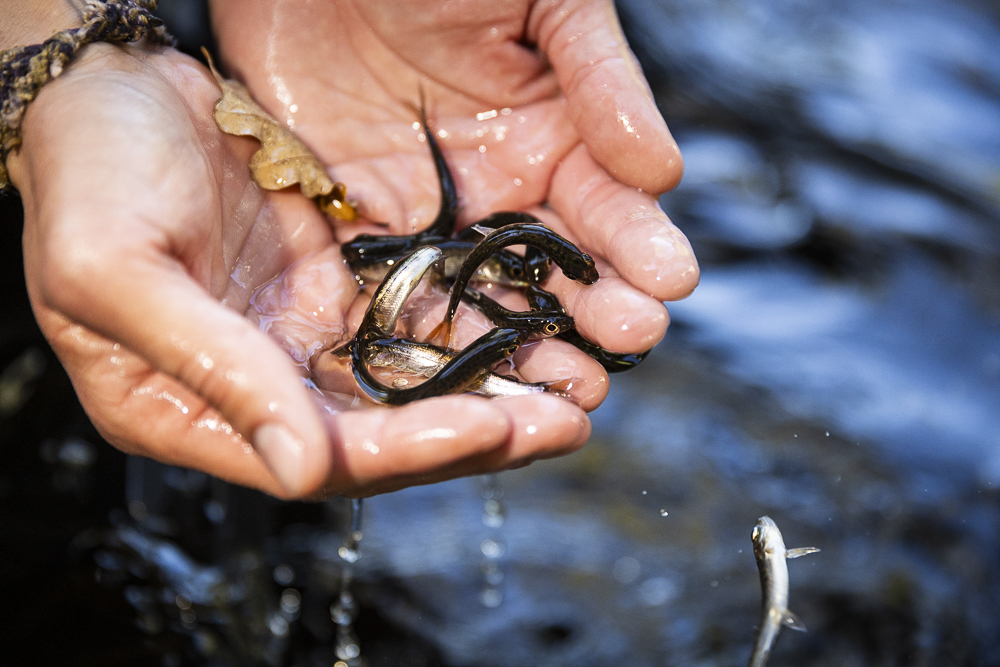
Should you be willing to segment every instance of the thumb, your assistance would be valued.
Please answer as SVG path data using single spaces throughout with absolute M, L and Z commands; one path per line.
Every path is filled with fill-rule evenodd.
M 537 5 L 529 23 L 529 34 L 550 60 L 567 101 L 568 114 L 595 159 L 618 180 L 656 195 L 677 186 L 683 171 L 683 163 L 678 147 L 657 108 L 651 91 L 624 37 L 611 0 L 560 0 Z

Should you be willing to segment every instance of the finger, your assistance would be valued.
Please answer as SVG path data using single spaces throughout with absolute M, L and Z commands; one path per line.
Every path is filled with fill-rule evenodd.
M 335 464 L 324 488 L 325 493 L 339 493 L 348 490 L 393 486 L 393 480 L 433 475 L 441 468 L 471 456 L 482 454 L 505 445 L 511 432 L 508 416 L 487 400 L 469 396 L 433 398 L 399 408 L 385 408 L 357 410 L 326 416 L 326 424 L 335 442 Z
M 620 181 L 658 195 L 676 186 L 684 169 L 679 150 L 657 108 L 651 92 L 638 64 L 626 42 L 611 1 L 562 0 L 549 3 L 538 3 L 529 20 L 528 35 L 549 58 L 567 100 L 568 112 L 577 130 L 598 162 Z
M 208 406 L 203 399 L 175 379 L 153 371 L 145 361 L 113 342 L 34 302 L 38 322 L 66 370 L 85 410 L 98 431 L 110 444 L 127 453 L 149 457 L 165 463 L 203 471 L 226 481 L 259 489 L 275 495 L 284 494 L 280 484 L 237 431 L 215 410 Z
M 141 356 L 154 368 L 180 381 L 222 414 L 237 432 L 245 435 L 283 486 L 283 496 L 301 496 L 319 487 L 326 478 L 331 459 L 326 432 L 307 395 L 300 378 L 284 352 L 242 316 L 220 305 L 189 277 L 183 265 L 151 248 L 144 251 L 128 241 L 115 248 L 115 239 L 102 239 L 99 250 L 81 247 L 67 259 L 45 270 L 40 296 L 47 305 Z
M 585 444 L 590 434 L 590 423 L 585 414 L 568 400 L 550 396 L 526 396 L 488 401 L 478 397 L 448 397 L 428 400 L 400 409 L 350 412 L 327 420 L 349 423 L 340 431 L 346 435 L 342 467 L 352 472 L 347 480 L 330 484 L 330 492 L 339 483 L 346 487 L 353 483 L 357 486 L 348 495 L 372 495 L 418 484 L 428 484 L 459 477 L 521 467 L 535 460 L 554 457 L 570 453 Z M 438 429 L 432 413 L 449 414 L 449 422 L 456 414 L 463 420 L 471 414 L 477 420 L 464 425 L 453 438 L 422 435 Z M 496 416 L 503 417 L 504 428 L 502 437 L 498 429 L 500 421 L 492 423 Z M 371 439 L 375 433 L 380 441 Z
M 566 278 L 558 268 L 554 269 L 544 284 L 545 288 L 554 293 L 574 319 L 576 329 L 587 339 L 610 351 L 620 353 L 636 353 L 649 350 L 664 337 L 669 321 L 669 316 L 662 302 L 638 289 L 620 277 L 612 266 L 598 256 L 595 260 L 600 276 L 598 283 L 588 286 Z M 555 212 L 538 208 L 531 211 L 549 227 L 590 250 Z
M 608 260 L 620 276 L 643 292 L 664 301 L 681 299 L 691 293 L 699 281 L 699 268 L 692 249 L 684 234 L 663 214 L 655 198 L 624 185 L 609 176 L 581 146 L 570 153 L 554 174 L 549 203 L 587 249 Z
M 529 382 L 542 382 L 568 394 L 575 403 L 588 412 L 597 408 L 606 397 L 609 389 L 609 381 L 607 373 L 599 363 L 570 344 L 556 339 L 544 339 L 530 342 L 522 346 L 514 356 L 514 366 L 520 376 Z

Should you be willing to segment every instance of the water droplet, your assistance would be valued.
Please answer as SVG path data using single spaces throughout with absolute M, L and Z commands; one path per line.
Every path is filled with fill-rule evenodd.
M 273 578 L 279 585 L 286 586 L 290 584 L 294 580 L 295 574 L 294 569 L 289 565 L 285 564 L 281 564 L 276 566 L 273 572 Z
M 498 111 L 494 109 L 489 111 L 477 113 L 476 118 L 477 121 L 482 121 L 494 118 L 498 116 Z
M 340 558 L 349 563 L 354 563 L 358 561 L 360 557 L 360 553 L 359 550 L 345 546 L 343 546 L 338 549 L 338 554 Z
M 647 495 L 648 492 L 645 490 L 643 490 L 642 493 L 642 495 Z
M 660 515 L 665 517 L 668 516 L 668 511 L 665 509 L 661 509 L 660 511 Z
M 503 552 L 503 546 L 499 543 L 488 538 L 481 543 L 481 552 L 488 558 L 498 558 L 502 556 Z
M 526 429 L 527 434 L 532 435 L 536 433 L 538 429 L 535 425 L 529 425 Z
M 633 582 L 639 577 L 641 570 L 641 566 L 637 559 L 629 556 L 625 556 L 618 559 L 614 564 L 612 572 L 614 578 L 621 583 L 626 584 Z
M 486 607 L 491 608 L 495 608 L 501 605 L 503 600 L 503 595 L 498 589 L 490 587 L 482 590 L 480 594 L 480 602 Z
M 514 184 L 517 186 L 518 186 L 522 185 L 523 181 L 519 178 L 515 178 L 514 180 Z
M 298 613 L 301 601 L 301 597 L 298 591 L 294 589 L 287 589 L 281 593 L 280 606 L 283 612 L 288 615 L 294 616 Z
M 485 153 L 486 151 L 486 146 L 484 145 L 480 145 L 479 148 L 479 152 L 481 153 Z

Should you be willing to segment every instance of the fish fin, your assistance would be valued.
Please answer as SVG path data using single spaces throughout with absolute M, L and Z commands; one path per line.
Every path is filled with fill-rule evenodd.
M 477 232 L 483 235 L 484 237 L 487 236 L 495 230 L 485 226 L 477 224 L 474 224 L 470 227 Z
M 803 547 L 801 548 L 787 549 L 785 555 L 786 559 L 792 559 L 813 553 L 817 553 L 821 549 L 814 547 Z
M 426 342 L 443 347 L 447 353 L 452 353 L 455 351 L 451 346 L 452 336 L 454 331 L 451 321 L 444 320 L 434 328 L 426 338 Z
M 806 633 L 807 629 L 800 619 L 791 611 L 786 610 L 786 611 L 782 619 L 782 624 L 790 629 Z
M 430 333 L 427 337 L 425 341 L 436 344 L 441 344 L 442 341 L 447 342 L 450 340 L 450 335 L 451 323 L 446 320 L 442 320 Z
M 337 348 L 330 350 L 330 353 L 335 357 L 339 359 L 345 359 L 351 357 L 351 346 L 353 342 L 353 339 L 348 341 L 348 342 Z

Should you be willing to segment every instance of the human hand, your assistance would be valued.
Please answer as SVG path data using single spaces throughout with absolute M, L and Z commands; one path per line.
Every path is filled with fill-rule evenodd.
M 655 195 L 676 184 L 682 169 L 680 156 L 621 33 L 611 3 L 589 2 L 388 2 L 296 4 L 215 0 L 211 6 L 222 53 L 230 69 L 278 119 L 291 125 L 360 200 L 366 219 L 384 224 L 336 223 L 336 238 L 342 242 L 361 232 L 406 234 L 427 225 L 435 216 L 439 195 L 428 152 L 413 108 L 423 87 L 434 131 L 456 178 L 463 207 L 460 224 L 466 225 L 496 210 L 523 210 L 533 213 L 598 258 L 602 280 L 588 288 L 567 280 L 558 271 L 547 283 L 575 317 L 582 335 L 615 352 L 646 351 L 662 338 L 669 320 L 661 301 L 685 297 L 697 283 L 698 269 L 687 241 L 659 209 Z M 574 399 L 587 410 L 597 406 L 607 393 L 607 376 L 593 360 L 561 341 L 528 344 L 514 357 L 519 372 L 530 381 L 572 380 Z M 431 299 L 420 304 L 419 316 L 410 318 L 409 333 L 422 340 L 441 319 L 440 304 Z M 470 312 L 459 325 L 458 345 L 474 339 L 489 326 Z M 338 383 L 333 370 L 321 378 L 326 385 L 347 389 L 349 377 Z M 507 306 L 525 308 L 519 295 L 501 294 Z M 365 297 L 352 310 L 355 326 Z
M 586 419 L 575 406 L 554 397 L 527 405 L 465 397 L 434 399 L 421 408 L 344 411 L 341 400 L 304 388 L 302 375 L 285 353 L 244 316 L 255 290 L 277 274 L 290 291 L 290 316 L 317 309 L 325 314 L 309 328 L 310 344 L 330 345 L 345 338 L 344 312 L 356 297 L 358 288 L 340 259 L 327 224 L 311 202 L 294 192 L 264 193 L 250 181 L 246 164 L 257 143 L 219 133 L 210 113 L 220 92 L 204 67 L 177 52 L 91 45 L 63 75 L 44 88 L 25 116 L 22 149 L 7 161 L 13 181 L 22 194 L 25 210 L 24 253 L 29 294 L 41 328 L 66 367 L 83 405 L 102 435 L 124 451 L 199 470 L 284 497 L 370 493 L 379 490 L 508 467 L 535 457 L 555 455 L 583 443 L 589 433 Z M 560 423 L 532 437 L 525 433 L 527 424 L 546 424 L 548 410 L 559 416 Z

